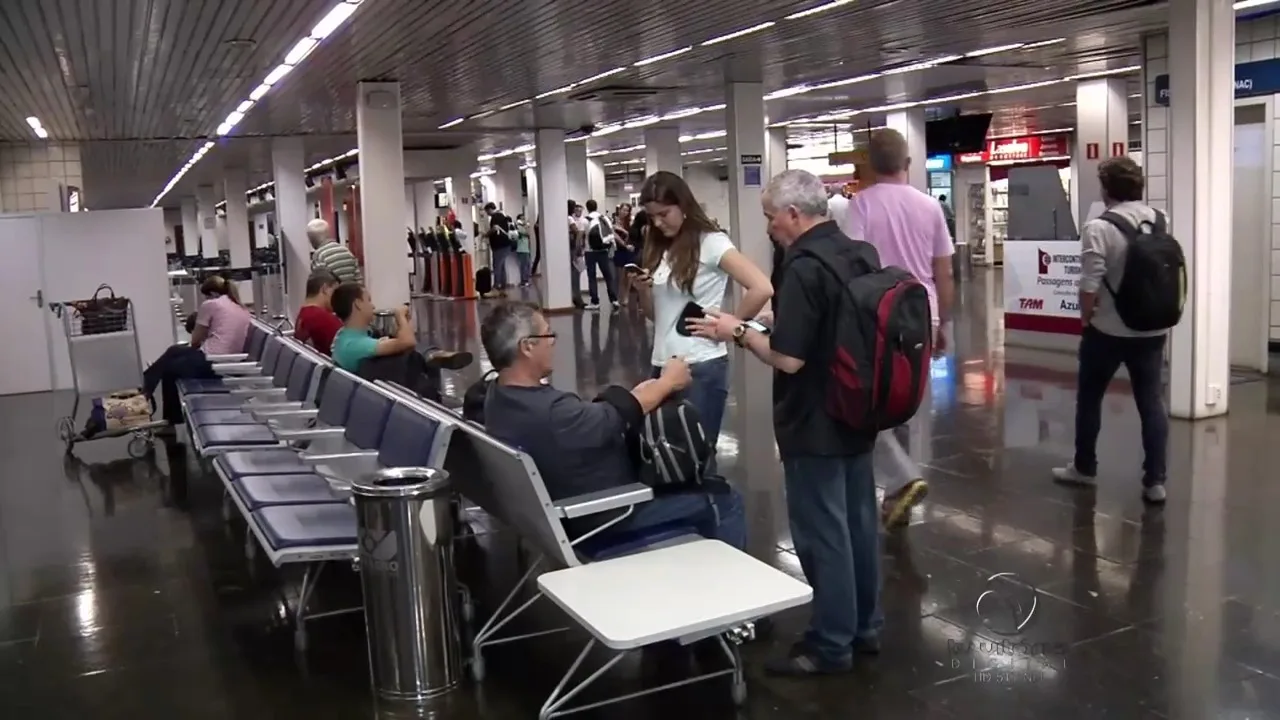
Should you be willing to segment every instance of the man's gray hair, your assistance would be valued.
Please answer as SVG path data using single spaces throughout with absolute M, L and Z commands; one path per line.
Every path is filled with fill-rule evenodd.
M 824 184 L 818 177 L 804 170 L 792 169 L 783 172 L 773 177 L 763 191 L 763 202 L 774 210 L 783 210 L 792 206 L 802 215 L 814 218 L 826 217 L 828 210 L 828 198 Z
M 492 366 L 499 371 L 512 367 L 518 357 L 520 342 L 536 333 L 535 318 L 542 311 L 539 307 L 530 303 L 520 302 L 509 302 L 498 305 L 483 320 L 480 331 L 481 342 Z
M 308 223 L 306 227 L 306 234 L 313 246 L 318 247 L 328 241 L 329 238 L 330 226 L 328 222 L 320 218 L 315 218 Z

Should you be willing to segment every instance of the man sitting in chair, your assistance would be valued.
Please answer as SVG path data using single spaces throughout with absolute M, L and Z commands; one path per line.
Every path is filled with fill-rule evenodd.
M 628 430 L 639 426 L 645 416 L 688 385 L 691 379 L 688 364 L 676 357 L 665 363 L 660 377 L 642 382 L 630 391 L 617 386 L 607 387 L 594 402 L 542 383 L 552 372 L 555 336 L 537 305 L 510 301 L 493 309 L 481 324 L 481 341 L 498 375 L 488 391 L 484 409 L 485 429 L 493 436 L 530 454 L 544 479 L 551 500 L 559 500 L 636 483 L 640 474 L 624 437 Z M 690 526 L 704 536 L 746 550 L 746 530 L 742 500 L 738 493 L 722 481 L 716 491 L 665 492 L 637 506 L 631 516 L 601 533 L 601 537 L 619 537 L 656 528 Z M 566 522 L 566 532 L 575 537 L 614 518 L 616 514 L 604 513 L 595 517 Z
M 343 283 L 333 291 L 330 300 L 333 311 L 343 324 L 332 342 L 332 358 L 337 366 L 367 379 L 393 380 L 430 399 L 439 401 L 439 373 L 440 369 L 459 370 L 469 365 L 474 358 L 470 352 L 449 352 L 431 348 L 421 355 L 416 351 L 417 341 L 408 304 L 395 308 L 396 331 L 392 337 L 374 338 L 371 333 L 375 309 L 367 289 L 359 283 Z

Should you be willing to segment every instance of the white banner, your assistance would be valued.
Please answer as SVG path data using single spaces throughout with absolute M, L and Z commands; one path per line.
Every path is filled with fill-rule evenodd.
M 1078 296 L 1081 265 L 1079 241 L 1056 241 L 1005 241 L 1004 246 L 1004 309 L 1006 314 L 1074 318 L 1079 318 Z

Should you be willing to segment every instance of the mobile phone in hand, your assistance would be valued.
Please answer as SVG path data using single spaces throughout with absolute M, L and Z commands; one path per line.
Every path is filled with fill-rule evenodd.
M 628 263 L 623 266 L 624 271 L 629 274 L 634 274 L 636 275 L 641 274 L 644 272 L 643 268 L 638 265 L 634 263 Z
M 679 335 L 687 337 L 693 335 L 687 326 L 687 321 L 693 319 L 700 319 L 706 316 L 703 308 L 696 303 L 691 301 L 686 304 L 677 322 L 676 331 Z

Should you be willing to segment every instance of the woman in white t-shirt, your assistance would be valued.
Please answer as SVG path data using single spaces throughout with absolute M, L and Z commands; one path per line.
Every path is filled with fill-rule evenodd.
M 656 378 L 669 357 L 681 357 L 690 365 L 693 381 L 683 394 L 697 409 L 709 441 L 714 445 L 720 433 L 728 390 L 728 350 L 724 343 L 687 335 L 677 328 L 687 305 L 692 302 L 702 308 L 723 308 L 728 282 L 731 278 L 744 289 L 735 313 L 742 318 L 754 318 L 769 301 L 774 293 L 769 276 L 736 249 L 731 239 L 708 217 L 681 176 L 662 170 L 648 177 L 641 188 L 639 201 L 648 216 L 650 225 L 641 260 L 644 272 L 637 280 L 643 312 L 654 324 L 652 363 Z

